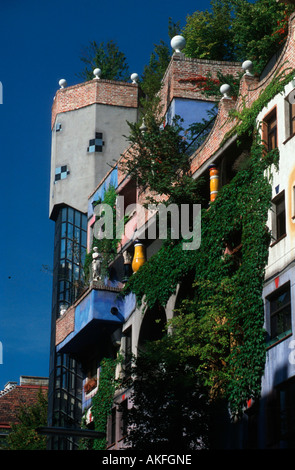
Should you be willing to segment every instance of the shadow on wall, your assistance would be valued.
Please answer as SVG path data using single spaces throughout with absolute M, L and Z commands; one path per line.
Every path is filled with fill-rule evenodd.
M 157 306 L 152 309 L 148 309 L 145 313 L 140 330 L 139 338 L 138 343 L 138 350 L 143 350 L 144 346 L 147 341 L 155 341 L 160 339 L 164 336 L 165 332 L 165 327 L 167 319 L 166 318 L 166 314 L 164 308 L 159 306 Z

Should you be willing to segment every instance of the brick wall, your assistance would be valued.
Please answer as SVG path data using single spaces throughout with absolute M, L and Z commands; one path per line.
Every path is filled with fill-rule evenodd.
M 20 385 L 13 388 L 6 393 L 0 396 L 0 428 L 9 428 L 13 424 L 19 423 L 17 416 L 20 409 L 23 405 L 31 406 L 37 402 L 39 390 L 41 389 L 43 394 L 47 396 L 48 386 L 40 385 Z
M 51 124 L 53 127 L 57 114 L 81 108 L 96 103 L 115 106 L 136 108 L 138 107 L 139 89 L 137 84 L 123 82 L 98 79 L 89 81 L 73 86 L 60 89 L 56 92 L 52 108 L 52 119 Z
M 219 72 L 225 75 L 230 74 L 236 75 L 242 71 L 241 63 L 237 62 L 211 61 L 207 60 L 187 58 L 182 54 L 178 53 L 173 55 L 169 65 L 163 78 L 163 83 L 160 95 L 163 108 L 163 113 L 165 114 L 171 102 L 174 98 L 191 99 L 196 100 L 209 101 L 216 100 L 216 98 L 204 96 L 197 87 L 195 79 L 199 76 L 203 77 L 210 74 L 213 79 L 217 78 L 217 73 Z
M 56 324 L 56 339 L 55 344 L 57 345 L 61 343 L 70 333 L 74 331 L 75 319 L 75 307 L 71 306 L 64 315 L 57 319 Z

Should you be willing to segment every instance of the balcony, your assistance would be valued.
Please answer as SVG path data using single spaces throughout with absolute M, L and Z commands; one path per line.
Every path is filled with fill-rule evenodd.
M 57 352 L 71 354 L 81 359 L 89 354 L 89 350 L 96 348 L 102 355 L 107 347 L 106 342 L 116 330 L 120 329 L 123 324 L 135 308 L 135 297 L 132 293 L 123 298 L 120 294 L 120 289 L 103 285 L 97 282 L 93 282 L 87 290 L 56 322 L 56 348 Z

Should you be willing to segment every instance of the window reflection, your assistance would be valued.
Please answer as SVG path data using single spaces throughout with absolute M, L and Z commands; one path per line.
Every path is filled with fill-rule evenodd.
M 57 274 L 58 278 L 58 286 L 57 299 L 60 304 L 65 302 L 71 305 L 80 293 L 82 281 L 83 275 L 83 268 L 86 254 L 87 234 L 86 230 L 87 226 L 87 216 L 71 208 L 64 207 L 60 212 L 56 226 L 58 227 L 60 243 L 56 247 L 57 250 L 59 245 L 58 259 L 59 257 L 58 266 L 59 266 Z

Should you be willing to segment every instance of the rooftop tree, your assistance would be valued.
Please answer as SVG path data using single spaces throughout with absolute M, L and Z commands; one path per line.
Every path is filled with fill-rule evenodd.
M 81 60 L 85 65 L 85 70 L 78 75 L 85 80 L 91 80 L 93 77 L 93 70 L 96 68 L 100 68 L 102 73 L 102 78 L 109 80 L 118 80 L 127 81 L 130 77 L 128 64 L 124 53 L 120 51 L 118 45 L 113 41 L 111 40 L 106 43 L 102 42 L 98 44 L 93 40 L 84 50 Z

